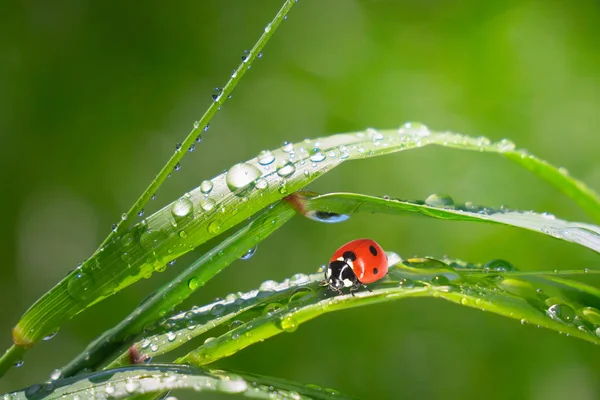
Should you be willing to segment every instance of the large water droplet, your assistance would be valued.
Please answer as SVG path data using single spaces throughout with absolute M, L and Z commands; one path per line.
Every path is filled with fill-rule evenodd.
M 425 137 L 431 135 L 429 128 L 425 125 L 421 123 L 417 122 L 407 122 L 399 128 L 398 134 L 402 135 L 406 135 L 420 137 Z
M 212 190 L 213 189 L 213 185 L 212 181 L 208 180 L 204 180 L 200 185 L 200 191 L 204 194 L 209 194 Z
M 287 162 L 287 163 L 277 169 L 277 174 L 281 177 L 288 177 L 294 174 L 295 170 L 295 165 L 291 162 Z
M 176 221 L 179 221 L 183 219 L 192 215 L 193 209 L 193 204 L 191 200 L 185 197 L 182 197 L 173 203 L 171 210 L 171 212 Z
M 346 214 L 341 214 L 333 213 L 322 211 L 307 211 L 304 215 L 308 218 L 319 222 L 328 223 L 337 223 L 342 222 L 347 220 L 351 217 Z
M 262 177 L 255 182 L 255 187 L 260 190 L 264 190 L 267 189 L 268 185 L 268 181 Z
M 425 199 L 425 204 L 432 207 L 451 209 L 455 209 L 455 204 L 453 200 L 449 195 L 445 194 L 432 194 Z
M 489 272 L 505 272 L 516 271 L 516 268 L 509 262 L 505 260 L 500 259 L 496 259 L 488 262 L 483 267 L 484 271 Z
M 310 279 L 308 275 L 300 273 L 297 273 L 290 278 L 290 283 L 289 281 L 290 286 L 298 286 L 306 284 L 310 282 Z
M 262 283 L 259 288 L 259 291 L 274 291 L 278 284 L 276 281 L 272 280 L 267 280 Z
M 312 154 L 309 158 L 310 161 L 315 162 L 320 162 L 326 159 L 325 154 L 322 153 L 319 149 L 315 149 L 314 154 Z
M 279 322 L 280 328 L 284 331 L 289 333 L 293 332 L 297 330 L 298 324 L 291 313 L 282 317 Z
M 212 95 L 212 97 L 214 101 L 217 101 L 220 97 L 223 91 L 222 88 L 218 87 L 217 87 L 213 90 Z
M 600 310 L 597 309 L 593 307 L 586 307 L 581 310 L 582 314 L 586 317 L 588 321 L 595 325 L 600 325 Z
M 44 337 L 43 340 L 46 341 L 50 340 L 56 336 L 58 332 L 58 330 L 57 330 L 53 332 Z
M 244 392 L 248 389 L 248 385 L 246 381 L 240 377 L 236 375 L 230 375 L 225 377 L 218 381 L 217 386 L 217 390 L 221 392 L 228 393 L 239 393 Z
M 84 300 L 90 297 L 91 293 L 93 292 L 94 282 L 92 275 L 84 271 L 80 270 L 69 279 L 67 288 L 69 293 L 74 299 L 79 300 Z
M 561 322 L 572 323 L 576 315 L 575 311 L 569 306 L 565 304 L 554 304 L 548 308 L 547 313 L 552 319 L 560 320 Z
M 219 222 L 220 221 L 216 220 L 210 223 L 207 228 L 208 232 L 212 234 L 216 234 L 220 231 L 221 227 Z
M 271 151 L 265 150 L 259 153 L 258 157 L 258 161 L 260 165 L 268 165 L 272 163 L 275 159 L 275 157 Z
M 60 379 L 61 375 L 62 377 L 62 372 L 60 369 L 56 369 L 51 373 L 50 378 L 53 381 Z
M 246 163 L 241 163 L 233 165 L 227 173 L 226 177 L 226 181 L 227 185 L 232 192 L 239 191 L 250 188 L 253 183 L 261 176 L 261 172 L 258 168 L 253 165 Z
M 255 245 L 255 246 L 247 250 L 240 258 L 242 260 L 247 260 L 249 259 L 255 254 L 258 247 L 258 245 Z

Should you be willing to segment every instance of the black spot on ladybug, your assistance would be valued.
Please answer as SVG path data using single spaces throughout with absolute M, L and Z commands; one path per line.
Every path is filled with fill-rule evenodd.
M 372 244 L 369 248 L 370 251 L 373 256 L 377 256 L 378 253 L 376 248 L 375 248 Z
M 378 269 L 377 268 L 373 268 L 373 274 L 377 275 L 376 274 L 378 273 Z
M 354 252 L 350 251 L 347 251 L 343 253 L 343 258 L 346 260 L 355 261 L 356 259 L 356 255 Z

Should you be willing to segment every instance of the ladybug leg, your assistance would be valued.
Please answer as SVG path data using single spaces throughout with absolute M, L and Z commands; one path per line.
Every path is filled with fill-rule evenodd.
M 373 290 L 372 290 L 367 286 L 363 284 L 362 286 L 367 290 L 372 293 L 373 293 Z

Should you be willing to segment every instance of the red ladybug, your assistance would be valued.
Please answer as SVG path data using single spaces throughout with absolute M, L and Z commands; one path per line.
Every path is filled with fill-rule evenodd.
M 388 261 L 387 256 L 382 247 L 375 241 L 368 239 L 358 239 L 347 243 L 338 249 L 333 255 L 325 271 L 325 283 L 333 290 L 337 291 L 341 294 L 341 288 L 349 287 L 352 294 L 362 285 L 366 287 L 365 284 L 374 282 L 384 277 L 388 271 Z

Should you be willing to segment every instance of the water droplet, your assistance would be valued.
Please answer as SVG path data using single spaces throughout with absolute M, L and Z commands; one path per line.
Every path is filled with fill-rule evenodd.
M 215 220 L 208 225 L 207 229 L 209 233 L 213 234 L 217 234 L 220 230 L 220 228 L 221 228 L 218 220 Z
M 226 181 L 227 185 L 232 192 L 239 191 L 250 188 L 253 183 L 261 176 L 261 172 L 258 168 L 251 164 L 245 163 L 234 164 L 227 173 L 226 177 Z
M 171 212 L 176 221 L 179 221 L 183 219 L 192 215 L 193 209 L 193 204 L 191 200 L 185 197 L 181 197 L 181 198 L 174 202 L 171 209 Z
M 572 323 L 576 315 L 575 311 L 569 306 L 565 304 L 554 304 L 548 308 L 547 313 L 552 319 L 560 320 L 561 322 Z
M 217 390 L 221 392 L 228 393 L 240 393 L 245 392 L 248 388 L 247 382 L 242 378 L 236 375 L 230 375 L 225 377 L 218 381 L 217 386 Z
M 502 139 L 497 143 L 496 147 L 498 151 L 503 152 L 514 151 L 516 146 L 513 142 L 507 139 Z
M 61 375 L 62 377 L 62 372 L 60 369 L 56 369 L 51 373 L 50 378 L 53 381 L 60 379 Z
M 246 62 L 248 58 L 250 55 L 250 51 L 248 50 L 244 50 L 242 53 L 242 54 L 241 58 L 243 62 Z
M 496 259 L 488 262 L 483 267 L 484 271 L 489 272 L 505 272 L 516 271 L 516 268 L 509 262 L 505 260 L 500 259 Z
M 258 245 L 255 245 L 255 246 L 247 250 L 240 258 L 242 260 L 247 260 L 251 258 L 255 253 L 258 247 Z
M 38 392 L 39 392 L 42 386 L 39 384 L 35 384 L 30 386 L 25 390 L 25 394 L 26 398 L 30 398 L 29 397 L 34 395 Z
M 53 332 L 44 337 L 43 340 L 46 341 L 50 340 L 56 336 L 58 332 L 58 330 L 57 330 Z
M 167 335 L 167 339 L 169 342 L 173 342 L 176 339 L 177 335 L 175 332 L 168 332 Z
M 220 316 L 224 314 L 226 310 L 226 306 L 222 304 L 215 304 L 211 309 L 211 311 L 210 311 L 213 316 Z
M 267 189 L 268 185 L 268 181 L 262 177 L 255 182 L 255 187 L 260 190 L 264 190 Z
M 262 292 L 269 291 L 274 291 L 278 284 L 276 281 L 272 280 L 267 280 L 262 283 L 259 288 L 259 291 L 264 291 Z
M 210 128 L 210 124 L 207 123 L 203 129 L 204 132 L 207 132 L 209 129 Z
M 195 121 L 193 125 L 194 129 L 198 129 L 199 127 L 199 125 L 200 121 Z
M 290 286 L 297 286 L 304 285 L 310 282 L 310 279 L 308 275 L 300 273 L 297 273 L 290 278 L 290 283 L 289 281 Z
M 200 185 L 200 191 L 204 194 L 209 194 L 213 188 L 213 184 L 212 181 L 208 180 L 204 180 Z
M 455 209 L 455 205 L 453 199 L 449 195 L 445 194 L 432 194 L 425 199 L 425 204 L 432 207 L 451 209 Z
M 201 208 L 205 211 L 210 211 L 214 209 L 216 205 L 216 203 L 213 199 L 209 198 L 207 198 L 200 202 L 200 204 Z
M 404 288 L 410 289 L 415 287 L 415 284 L 413 280 L 407 278 L 403 278 L 403 279 L 399 281 L 399 286 L 403 287 Z
M 270 32 L 271 28 L 271 24 L 270 23 L 266 25 L 264 30 L 266 34 L 267 33 Z
M 267 150 L 264 150 L 259 153 L 258 157 L 258 161 L 260 165 L 268 165 L 272 163 L 275 159 L 275 157 L 272 152 Z
M 294 173 L 296 169 L 293 163 L 291 162 L 287 162 L 287 163 L 277 169 L 277 174 L 281 177 L 286 178 L 294 174 Z
M 600 325 L 600 310 L 597 309 L 593 307 L 586 307 L 581 310 L 581 313 L 585 316 L 588 321 L 595 325 Z
M 178 163 L 174 166 L 173 170 L 174 168 L 174 171 L 178 171 L 182 168 L 181 167 L 180 163 Z
M 168 262 L 168 265 L 171 266 L 175 265 L 176 261 L 177 260 L 172 260 Z
M 218 101 L 223 91 L 222 88 L 218 87 L 217 87 L 213 90 L 212 94 L 212 98 L 214 101 Z
M 292 143 L 285 141 L 282 146 L 282 150 L 287 153 L 289 153 L 293 152 L 294 148 L 294 146 Z
M 121 220 L 125 221 L 125 219 L 126 221 L 128 217 L 126 213 L 123 213 L 121 216 Z
M 125 385 L 125 389 L 127 393 L 133 393 L 139 388 L 139 384 L 137 381 L 130 379 L 128 379 Z
M 70 278 L 69 279 L 67 288 L 69 293 L 74 299 L 79 300 L 84 300 L 90 297 L 91 293 L 93 292 L 94 282 L 92 275 L 84 271 L 79 271 Z
M 318 149 L 315 149 L 313 154 L 309 157 L 309 160 L 316 163 L 316 162 L 320 162 L 326 159 L 325 155 Z
M 14 363 L 14 367 L 19 368 L 23 366 L 24 362 L 25 361 L 20 360 Z
M 341 214 L 333 213 L 322 211 L 307 211 L 304 215 L 308 218 L 319 222 L 328 223 L 337 223 L 342 222 L 347 220 L 351 217 L 346 214 Z
M 298 325 L 292 314 L 287 314 L 281 318 L 279 322 L 280 328 L 284 331 L 289 333 L 293 332 L 297 330 Z
M 416 122 L 407 122 L 400 127 L 398 132 L 400 135 L 404 135 L 418 137 L 425 137 L 430 135 L 430 131 L 428 127 L 422 123 Z
M 193 152 L 195 149 L 195 144 L 192 143 L 188 149 L 188 152 Z
M 138 217 L 143 217 L 145 211 L 143 210 L 145 209 L 142 209 L 137 213 Z
M 439 276 L 435 276 L 431 281 L 432 284 L 438 286 L 442 286 L 449 285 L 450 282 L 448 278 L 444 275 L 437 275 Z
M 175 151 L 179 151 L 181 148 L 182 144 L 180 143 L 176 143 L 175 149 L 177 150 Z
M 195 290 L 200 286 L 200 282 L 197 278 L 193 277 L 192 278 L 188 280 L 188 286 L 190 290 Z
M 201 143 L 203 139 L 202 135 L 198 135 L 195 140 L 197 144 L 198 143 Z
M 155 200 L 156 198 L 156 194 L 154 194 L 151 196 L 151 200 Z
M 113 232 L 117 232 L 118 225 L 116 223 L 112 225 L 111 228 Z
M 375 142 L 375 141 L 379 141 L 384 139 L 384 135 L 377 130 L 372 128 L 368 128 L 367 131 L 366 131 L 370 139 Z

